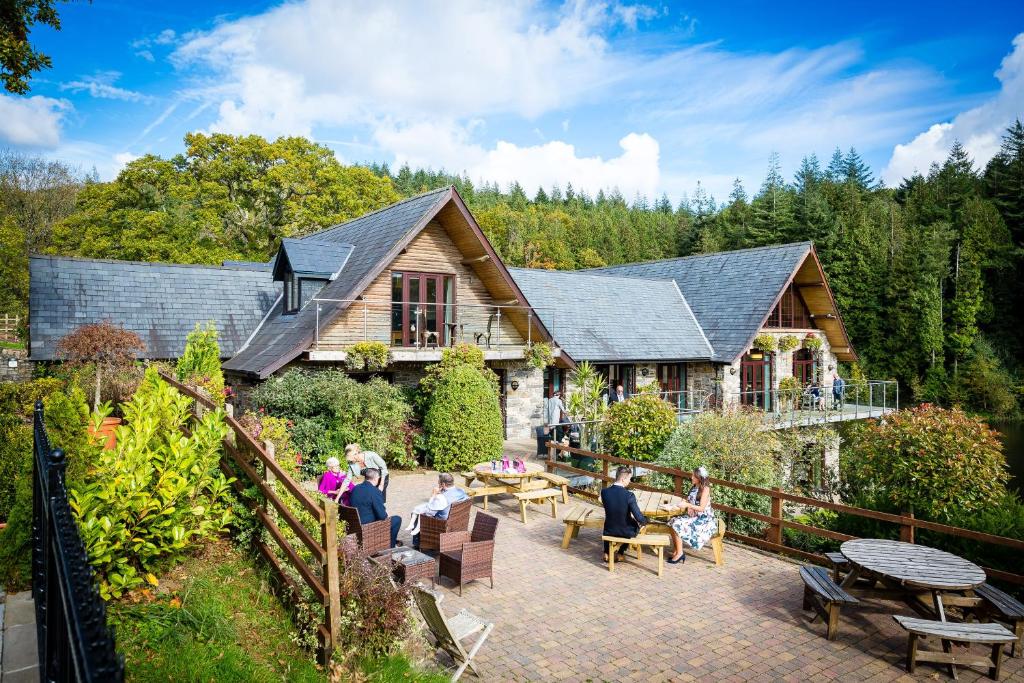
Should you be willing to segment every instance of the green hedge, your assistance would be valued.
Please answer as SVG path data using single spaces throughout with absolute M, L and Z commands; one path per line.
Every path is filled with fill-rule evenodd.
M 439 471 L 455 471 L 467 468 L 476 463 L 501 458 L 503 443 L 503 424 L 497 393 L 493 384 L 471 365 L 451 367 L 436 381 L 424 423 L 427 448 L 433 459 L 432 466 Z

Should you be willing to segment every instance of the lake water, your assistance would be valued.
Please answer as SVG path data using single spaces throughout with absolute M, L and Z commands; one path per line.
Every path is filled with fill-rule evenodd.
M 1024 422 L 1020 421 L 994 422 L 990 425 L 1000 433 L 1004 446 L 1004 452 L 1012 477 L 1009 486 L 1024 497 Z

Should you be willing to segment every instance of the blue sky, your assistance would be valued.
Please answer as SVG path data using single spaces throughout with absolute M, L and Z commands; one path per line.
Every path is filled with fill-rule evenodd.
M 63 31 L 38 28 L 32 38 L 53 58 L 54 68 L 38 75 L 28 96 L 0 95 L 0 144 L 65 160 L 109 179 L 129 159 L 145 153 L 176 154 L 187 131 L 305 135 L 331 147 L 344 162 L 385 161 L 467 172 L 473 180 L 520 181 L 528 189 L 570 182 L 591 192 L 616 186 L 625 194 L 692 196 L 698 180 L 721 202 L 738 176 L 752 195 L 762 181 L 771 151 L 778 151 L 785 174 L 791 174 L 804 154 L 816 153 L 826 162 L 835 147 L 855 146 L 889 185 L 945 156 L 954 139 L 960 139 L 980 164 L 992 157 L 1003 129 L 1024 113 L 1024 3 L 728 3 L 472 3 L 468 2 L 350 3 L 304 0 L 291 2 L 151 3 L 96 1 L 61 6 Z

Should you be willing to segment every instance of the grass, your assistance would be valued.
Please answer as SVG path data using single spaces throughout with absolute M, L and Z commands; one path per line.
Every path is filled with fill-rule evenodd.
M 110 620 L 116 629 L 118 650 L 125 655 L 127 681 L 212 681 L 228 683 L 288 681 L 321 683 L 328 680 L 328 674 L 314 662 L 314 654 L 297 645 L 297 634 L 286 610 L 269 590 L 264 573 L 226 542 L 209 544 L 202 556 L 194 557 L 161 578 L 161 588 L 136 593 L 132 597 L 110 605 Z M 418 671 L 401 655 L 390 658 L 360 662 L 363 681 L 407 681 L 434 683 L 447 678 Z
M 0 349 L 24 349 L 25 347 L 24 342 L 16 341 L 12 341 L 0 340 Z

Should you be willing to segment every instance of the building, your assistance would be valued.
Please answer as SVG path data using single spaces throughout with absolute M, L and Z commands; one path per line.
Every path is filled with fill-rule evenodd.
M 497 255 L 453 186 L 429 192 L 302 238 L 285 239 L 271 263 L 226 262 L 219 267 L 35 257 L 30 262 L 30 353 L 32 360 L 53 360 L 58 339 L 80 325 L 108 318 L 138 333 L 147 344 L 146 357 L 169 359 L 181 354 L 186 334 L 198 323 L 212 320 L 219 329 L 227 379 L 238 386 L 260 382 L 290 367 L 344 367 L 348 349 L 357 342 L 380 341 L 390 348 L 389 364 L 382 373 L 395 383 L 414 385 L 446 346 L 465 341 L 482 347 L 487 365 L 499 375 L 508 438 L 529 437 L 540 422 L 544 397 L 567 385 L 569 372 L 579 360 L 596 364 L 612 386 L 621 382 L 630 393 L 654 382 L 683 413 L 729 403 L 746 404 L 779 413 L 777 384 L 787 373 L 828 388 L 836 362 L 856 359 L 812 243 L 801 243 L 572 272 L 508 268 Z M 779 354 L 753 348 L 757 335 L 799 338 L 800 347 Z M 532 343 L 552 345 L 555 364 L 542 372 L 527 362 Z M 801 348 L 808 337 L 822 340 L 818 354 Z

